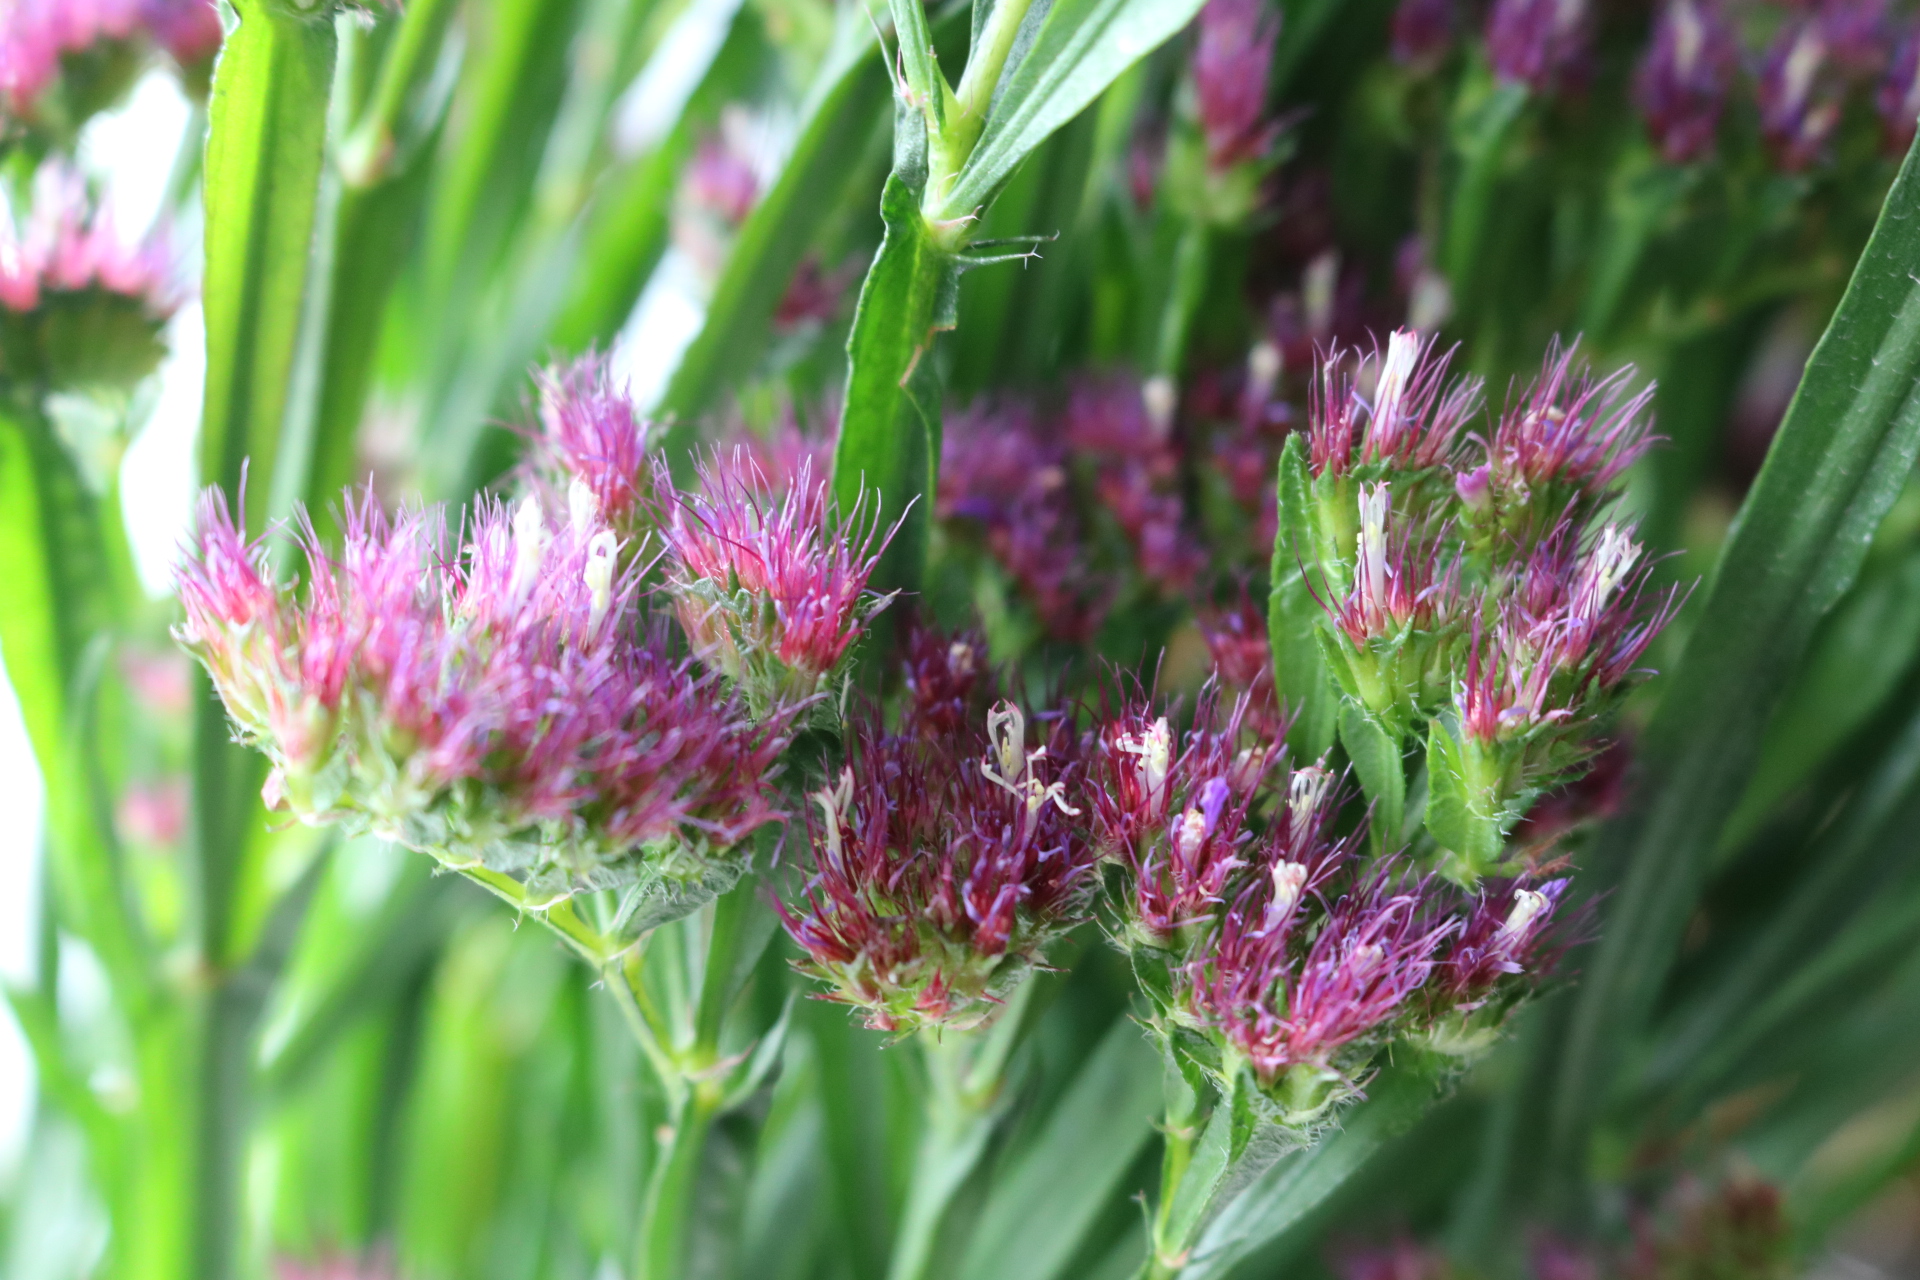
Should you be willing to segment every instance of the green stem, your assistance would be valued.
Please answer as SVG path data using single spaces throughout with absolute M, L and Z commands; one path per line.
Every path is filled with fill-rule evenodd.
M 703 1081 L 676 1102 L 670 1130 L 658 1150 L 640 1227 L 635 1280 L 678 1280 L 686 1274 L 685 1261 L 692 1207 L 706 1141 L 721 1105 L 721 1090 L 717 1081 Z
M 998 1093 L 998 1072 L 988 1083 L 971 1078 L 969 1051 L 977 1033 L 948 1031 L 942 1036 L 923 1031 L 917 1041 L 927 1073 L 926 1121 L 914 1167 L 907 1203 L 889 1267 L 889 1280 L 921 1280 L 928 1274 L 938 1236 L 954 1197 L 978 1163 L 992 1130 L 992 1105 Z
M 1187 1185 L 1209 1116 L 1208 1100 L 1195 1090 L 1175 1063 L 1168 1061 L 1165 1072 L 1165 1120 L 1160 1192 L 1151 1226 L 1150 1253 L 1140 1275 L 1147 1280 L 1176 1276 L 1184 1267 L 1191 1250 L 1193 1233 L 1202 1215 L 1192 1212 L 1194 1189 Z M 1209 1163 L 1204 1172 L 1209 1181 L 1217 1180 L 1219 1166 Z
M 1177 380 L 1183 371 L 1195 321 L 1205 298 L 1211 258 L 1210 230 L 1203 221 L 1196 219 L 1189 222 L 1183 230 L 1176 249 L 1166 306 L 1162 316 L 1155 362 L 1157 372 L 1167 378 Z

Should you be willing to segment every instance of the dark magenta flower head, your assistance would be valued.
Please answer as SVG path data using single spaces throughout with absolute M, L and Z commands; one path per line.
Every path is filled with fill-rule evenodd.
M 1309 412 L 1309 449 L 1314 476 L 1378 470 L 1421 471 L 1450 462 L 1461 443 L 1465 426 L 1481 404 L 1481 384 L 1477 378 L 1447 380 L 1452 351 L 1440 352 L 1433 337 L 1402 328 L 1391 335 L 1386 346 L 1356 358 L 1335 351 L 1322 360 Z
M 1488 19 L 1486 39 L 1488 55 L 1496 75 L 1504 81 L 1524 85 L 1536 93 L 1553 93 L 1583 75 L 1592 37 L 1592 17 L 1588 0 L 1495 0 Z
M 1205 140 L 1208 166 L 1216 171 L 1267 158 L 1279 129 L 1268 117 L 1267 104 L 1270 65 L 1282 15 L 1265 0 L 1209 0 L 1200 11 L 1192 68 L 1200 121 Z
M 984 701 L 990 700 L 996 682 L 988 668 L 987 641 L 976 629 L 952 634 L 930 626 L 913 624 L 905 640 L 902 665 L 903 683 L 906 695 L 902 729 L 942 739 L 962 732 L 967 724 L 980 720 Z
M 1397 63 L 1416 69 L 1430 69 L 1440 61 L 1452 45 L 1456 35 L 1456 0 L 1400 0 L 1393 17 L 1391 28 L 1392 55 Z
M 1456 936 L 1450 940 L 1436 982 L 1436 993 L 1461 1013 L 1474 1013 L 1515 977 L 1537 977 L 1551 968 L 1559 950 L 1552 941 L 1555 915 L 1571 881 L 1561 878 L 1530 886 L 1522 880 L 1486 881 Z
M 764 476 L 743 466 L 703 465 L 700 489 L 679 496 L 662 529 L 668 547 L 666 588 L 683 627 L 703 659 L 737 683 L 755 708 L 807 703 L 828 683 L 869 620 L 893 598 L 868 591 L 868 583 L 891 534 L 874 529 L 860 508 L 840 518 L 831 510 L 828 480 L 815 478 L 807 461 L 784 494 L 776 494 Z
M 1272 657 L 1265 609 L 1256 605 L 1243 587 L 1237 601 L 1224 607 L 1200 610 L 1196 619 L 1212 660 L 1215 678 L 1236 697 L 1244 696 L 1248 704 L 1248 728 L 1271 741 L 1284 737 L 1285 718 L 1275 690 Z
M 833 784 L 816 792 L 808 829 L 814 867 L 801 892 L 780 908 L 788 931 L 807 954 L 797 967 L 830 985 L 824 997 L 861 1008 L 873 1028 L 904 1033 L 927 1027 L 971 1028 L 991 1018 L 1017 984 L 1043 961 L 1048 944 L 1090 912 L 1094 856 L 1076 796 L 1081 784 L 1074 736 L 1062 717 L 1041 718 L 1030 733 L 1027 714 L 1004 702 L 989 712 L 984 731 L 976 720 L 954 734 L 889 735 L 871 712 L 852 727 L 847 763 Z
M 614 385 L 606 358 L 592 352 L 576 360 L 552 365 L 536 374 L 540 431 L 533 450 L 534 473 L 556 493 L 566 494 L 577 481 L 593 497 L 600 519 L 629 538 L 648 525 L 660 482 L 651 450 L 660 435 L 657 427 L 640 416 L 627 393 Z
M 1763 133 L 1777 166 L 1788 172 L 1801 172 L 1821 159 L 1842 118 L 1844 85 L 1821 23 L 1817 19 L 1805 18 L 1785 22 L 1766 53 L 1756 89 Z
M 522 879 L 535 901 L 554 901 L 584 890 L 635 885 L 697 901 L 738 877 L 740 862 L 730 851 L 753 830 L 779 818 L 768 783 L 789 735 L 790 717 L 749 718 L 724 688 L 635 624 L 639 570 L 620 566 L 616 536 L 589 511 L 552 519 L 533 496 L 515 506 L 483 501 L 455 552 L 437 510 L 384 514 L 368 498 L 346 500 L 343 547 L 331 555 L 302 522 L 307 579 L 303 594 L 269 580 L 260 544 L 248 542 L 217 493 L 210 492 L 177 579 L 186 617 L 176 638 L 207 667 L 242 740 L 261 749 L 273 763 L 267 798 L 305 822 L 372 831 L 461 867 L 477 863 Z
M 1666 0 L 1655 22 L 1652 41 L 1635 77 L 1634 96 L 1652 139 L 1668 163 L 1685 165 L 1712 152 L 1718 123 L 1738 65 L 1739 51 L 1732 30 L 1716 0 Z
M 60 85 L 67 60 L 103 45 L 145 44 L 162 48 L 184 68 L 204 64 L 219 46 L 223 33 L 214 0 L 14 0 L 0 12 L 0 108 L 16 119 L 33 120 L 44 113 L 48 91 Z M 75 103 L 63 104 L 61 125 L 70 130 L 94 109 L 109 103 L 126 85 L 118 78 L 113 83 L 73 85 Z

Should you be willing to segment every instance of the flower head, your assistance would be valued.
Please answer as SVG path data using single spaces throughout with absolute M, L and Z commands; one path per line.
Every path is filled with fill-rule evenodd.
M 833 783 L 814 794 L 809 833 L 814 869 L 801 892 L 781 909 L 788 931 L 808 954 L 798 967 L 832 985 L 825 997 L 864 1009 L 870 1027 L 903 1033 L 924 1026 L 969 1027 L 990 1018 L 1012 988 L 1043 959 L 1048 942 L 1087 916 L 1094 858 L 1075 799 L 1080 783 L 1074 736 L 1057 716 L 1041 720 L 1031 735 L 1024 711 L 1004 702 L 990 713 L 984 733 L 977 720 L 950 734 L 888 735 L 871 713 L 854 727 L 846 765 Z
M 567 492 L 576 480 L 593 497 L 600 520 L 630 536 L 643 525 L 658 484 L 652 450 L 658 430 L 639 416 L 627 394 L 614 386 L 606 360 L 592 353 L 573 362 L 551 365 L 536 375 L 541 429 L 534 448 L 534 471 L 557 492 Z
M 1487 22 L 1487 50 L 1496 75 L 1502 80 L 1523 85 L 1537 93 L 1552 93 L 1582 73 L 1592 38 L 1592 20 L 1587 0 L 1495 0 Z
M 1198 38 L 1193 57 L 1193 74 L 1209 167 L 1218 170 L 1266 157 L 1278 128 L 1267 119 L 1266 104 L 1269 71 L 1281 16 L 1263 0 L 1208 0 L 1198 18 Z
M 1437 63 L 1454 41 L 1457 20 L 1455 0 L 1399 0 L 1391 25 L 1392 53 L 1396 62 L 1412 68 L 1428 68 Z
M 61 79 L 63 60 L 108 43 L 127 44 L 143 40 L 164 50 L 183 67 L 205 62 L 219 46 L 223 33 L 213 0 L 15 0 L 0 13 L 0 106 L 15 117 L 34 118 L 47 92 Z M 105 100 L 121 85 L 115 83 L 87 96 Z
M 741 685 L 756 706 L 800 703 L 812 698 L 835 672 L 868 620 L 891 600 L 868 592 L 868 582 L 891 535 L 861 528 L 861 511 L 850 513 L 843 528 L 829 508 L 828 481 L 815 479 L 806 461 L 785 495 L 775 495 L 763 477 L 740 468 L 703 467 L 701 488 L 680 496 L 663 529 L 669 552 L 667 588 L 683 626 L 703 657 Z
M 1910 26 L 1901 36 L 1876 95 L 1876 105 L 1881 119 L 1886 150 L 1891 154 L 1904 154 L 1912 142 L 1920 115 L 1920 26 Z
M 949 633 L 931 627 L 915 625 L 906 636 L 902 676 L 908 700 L 905 719 L 909 728 L 925 736 L 944 737 L 961 732 L 965 725 L 978 718 L 976 704 L 988 696 L 994 684 L 988 668 L 986 639 L 976 631 Z
M 1739 52 L 1731 29 L 1716 0 L 1667 0 L 1656 19 L 1652 43 L 1641 63 L 1634 84 L 1634 97 L 1653 139 L 1667 163 L 1685 164 L 1712 152 L 1719 119 L 1738 64 Z
M 1763 133 L 1778 167 L 1790 173 L 1808 169 L 1822 157 L 1842 118 L 1844 85 L 1833 61 L 1827 34 L 1816 19 L 1798 19 L 1784 24 L 1766 54 L 1756 89 Z
M 1393 332 L 1387 345 L 1353 361 L 1336 352 L 1323 361 L 1310 408 L 1308 435 L 1313 475 L 1344 474 L 1356 468 L 1422 470 L 1449 462 L 1458 448 L 1466 423 L 1480 406 L 1480 383 L 1475 379 L 1447 380 L 1451 352 L 1437 352 L 1434 339 L 1404 329 Z M 1364 393 L 1370 380 L 1371 397 Z
M 436 510 L 383 514 L 368 500 L 346 502 L 344 545 L 334 557 L 302 526 L 308 580 L 301 596 L 269 579 L 261 545 L 246 540 L 217 491 L 209 491 L 177 582 L 186 617 L 175 636 L 207 667 L 240 737 L 272 760 L 268 797 L 304 821 L 367 829 L 460 866 L 475 862 L 522 877 L 535 897 L 558 898 L 585 889 L 637 884 L 714 887 L 739 872 L 723 855 L 753 830 L 779 817 L 766 784 L 787 741 L 788 717 L 749 719 L 721 687 L 633 624 L 638 570 L 616 568 L 614 534 L 600 523 L 550 522 L 538 505 L 481 503 L 456 556 Z

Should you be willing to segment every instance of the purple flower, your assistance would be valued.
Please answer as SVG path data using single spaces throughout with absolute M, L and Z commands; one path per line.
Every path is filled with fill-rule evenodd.
M 1635 372 L 1630 366 L 1596 378 L 1579 355 L 1577 344 L 1563 346 L 1556 340 L 1549 348 L 1541 375 L 1508 407 L 1495 426 L 1491 440 L 1483 442 L 1485 464 L 1460 473 L 1455 488 L 1471 520 L 1487 527 L 1500 527 L 1528 542 L 1561 520 L 1570 502 L 1587 514 L 1607 499 L 1621 476 L 1653 443 L 1648 412 L 1655 389 L 1650 385 L 1628 394 Z
M 1163 943 L 1182 929 L 1212 915 L 1245 862 L 1245 848 L 1254 835 L 1247 822 L 1275 758 L 1270 748 L 1246 745 L 1247 699 L 1222 708 L 1217 689 L 1208 689 L 1196 708 L 1192 727 L 1183 737 L 1143 698 L 1131 696 L 1105 718 L 1093 797 L 1094 813 L 1103 851 L 1129 869 L 1131 884 L 1130 918 L 1146 937 Z
M 531 892 L 551 898 L 651 877 L 699 881 L 715 857 L 778 816 L 766 783 L 788 739 L 787 717 L 748 718 L 718 684 L 633 625 L 640 571 L 619 566 L 615 535 L 590 512 L 575 511 L 555 526 L 533 497 L 513 508 L 491 501 L 480 504 L 458 555 L 449 554 L 443 519 L 435 509 L 387 516 L 366 500 L 346 502 L 344 547 L 331 557 L 302 522 L 307 578 L 304 599 L 268 579 L 261 544 L 248 542 L 217 490 L 208 492 L 177 581 L 186 617 L 175 636 L 207 667 L 242 740 L 261 748 L 273 763 L 267 797 L 305 821 L 368 829 L 454 863 L 478 862 L 524 877 Z
M 1314 1111 L 1317 1104 L 1353 1087 L 1324 1079 L 1327 1074 L 1343 1075 L 1338 1059 L 1351 1044 L 1383 1032 L 1434 973 L 1441 946 L 1461 928 L 1458 919 L 1436 917 L 1429 899 L 1437 887 L 1388 861 L 1369 871 L 1348 872 L 1349 887 L 1333 899 L 1317 932 L 1297 928 L 1299 895 L 1278 911 L 1274 898 L 1292 893 L 1293 877 L 1257 878 L 1222 919 L 1213 955 L 1195 964 L 1194 995 L 1197 1012 L 1242 1054 L 1263 1086 L 1279 1084 L 1295 1068 L 1303 1069 L 1301 1082 L 1310 1086 L 1303 1110 Z M 1351 855 L 1343 848 L 1327 852 L 1325 876 L 1346 868 Z
M 1785 23 L 1766 54 L 1756 90 L 1763 132 L 1778 166 L 1788 172 L 1800 172 L 1818 162 L 1841 119 L 1843 86 L 1831 58 L 1827 37 L 1818 21 L 1805 19 Z
M 984 637 L 975 630 L 954 634 L 918 624 L 910 629 L 904 645 L 903 680 L 907 695 L 904 726 L 922 735 L 943 738 L 958 734 L 976 717 L 976 703 L 988 695 L 994 683 L 987 667 L 987 645 Z
M 1453 43 L 1457 18 L 1455 0 L 1399 0 L 1391 25 L 1392 53 L 1395 61 L 1402 65 L 1419 69 L 1435 66 Z
M 114 296 L 135 303 L 149 319 L 159 323 L 172 314 L 181 300 L 175 284 L 172 260 L 162 238 L 133 245 L 120 237 L 108 212 L 93 206 L 82 175 L 57 163 L 45 165 L 35 175 L 33 207 L 24 228 L 10 218 L 0 218 L 0 307 L 16 313 L 35 312 L 49 296 L 94 293 Z
M 1218 172 L 1242 163 L 1263 159 L 1271 149 L 1277 129 L 1266 117 L 1269 70 L 1282 16 L 1263 0 L 1209 0 L 1200 12 L 1192 68 L 1209 167 Z
M 1437 352 L 1434 338 L 1403 329 L 1393 332 L 1387 346 L 1355 359 L 1337 352 L 1323 360 L 1310 406 L 1308 434 L 1312 474 L 1344 475 L 1358 466 L 1380 466 L 1405 471 L 1425 470 L 1450 461 L 1459 446 L 1465 424 L 1480 406 L 1480 382 L 1476 379 L 1446 380 L 1452 352 Z
M 1903 155 L 1912 143 L 1920 115 L 1920 26 L 1909 26 L 1900 39 L 1876 95 L 1876 105 L 1882 122 L 1884 143 L 1889 154 Z
M 1392 521 L 1391 493 L 1385 482 L 1362 486 L 1359 502 L 1360 521 L 1352 590 L 1329 610 L 1334 624 L 1356 648 L 1372 640 L 1394 640 L 1410 631 L 1435 631 L 1455 622 L 1461 608 L 1458 564 L 1445 553 L 1446 528 L 1428 534 L 1410 520 Z
M 83 52 L 99 43 L 131 41 L 144 35 L 184 65 L 204 61 L 219 47 L 223 33 L 213 0 L 16 0 L 0 13 L 0 99 L 12 114 L 30 118 L 40 97 L 60 75 L 62 57 Z
M 740 466 L 705 465 L 699 491 L 680 495 L 663 529 L 668 549 L 667 589 L 683 626 L 702 657 L 742 684 L 755 706 L 803 702 L 813 697 L 863 631 L 865 623 L 891 600 L 868 591 L 868 582 L 891 535 L 865 526 L 859 509 L 840 518 L 829 510 L 829 481 L 815 478 L 806 460 L 785 494 L 775 494 L 765 477 Z
M 1484 1003 L 1499 984 L 1516 975 L 1539 975 L 1551 967 L 1555 951 L 1548 945 L 1555 914 L 1570 882 L 1557 878 L 1532 888 L 1517 880 L 1486 883 L 1456 936 L 1451 939 L 1438 973 L 1438 990 L 1446 1002 L 1467 1012 Z
M 1652 42 L 1635 77 L 1634 95 L 1652 138 L 1669 164 L 1684 164 L 1703 157 L 1713 150 L 1717 124 L 1737 67 L 1738 51 L 1732 31 L 1715 0 L 1666 0 L 1656 21 Z
M 1489 57 L 1496 75 L 1504 81 L 1522 84 L 1537 93 L 1551 93 L 1582 73 L 1592 37 L 1588 0 L 1495 0 L 1488 22 L 1486 39 Z
M 1064 449 L 1041 438 L 1028 408 L 1015 402 L 982 402 L 951 416 L 944 434 L 937 515 L 944 521 L 963 520 L 983 527 L 989 552 L 1019 587 L 1047 635 L 1074 644 L 1090 639 L 1104 620 L 1112 590 L 1091 570 L 1083 527 L 1073 505 Z
M 1075 738 L 1061 717 L 1045 718 L 1032 746 L 1024 712 L 1004 702 L 990 712 L 984 733 L 975 721 L 950 735 L 891 736 L 871 714 L 853 725 L 847 762 L 835 784 L 816 793 L 808 829 L 814 869 L 797 898 L 780 908 L 788 932 L 807 954 L 797 967 L 832 985 L 825 997 L 862 1008 L 872 1028 L 904 1032 L 927 1026 L 969 1027 L 988 1019 L 1016 983 L 1043 960 L 1046 945 L 1089 913 L 1094 855 L 1073 796 L 1079 785 Z
M 640 417 L 626 392 L 615 388 L 605 358 L 591 353 L 572 362 L 553 365 L 536 374 L 541 430 L 533 451 L 534 470 L 557 494 L 566 492 L 574 480 L 585 486 L 597 504 L 599 516 L 615 529 L 630 534 L 647 522 L 643 517 L 656 498 L 657 476 L 650 450 L 658 434 L 655 427 Z
M 1276 740 L 1284 736 L 1286 720 L 1276 694 L 1265 608 L 1258 607 L 1243 587 L 1237 602 L 1225 607 L 1198 610 L 1196 619 L 1214 666 L 1215 677 L 1237 696 L 1244 696 L 1248 706 L 1248 727 L 1265 739 Z
M 701 143 L 688 167 L 684 183 L 686 197 L 693 207 L 729 226 L 736 227 L 744 222 L 760 195 L 759 180 L 747 158 L 731 141 L 720 137 L 710 137 Z

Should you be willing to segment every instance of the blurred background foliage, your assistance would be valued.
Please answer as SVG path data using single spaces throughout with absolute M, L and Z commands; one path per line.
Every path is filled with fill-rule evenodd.
M 1627 500 L 1676 583 L 1707 575 L 1867 238 L 1913 129 L 1913 17 L 1866 1 L 1727 4 L 1733 54 L 1710 147 L 1677 161 L 1664 152 L 1635 79 L 1660 15 L 1638 0 L 1562 0 L 1592 23 L 1591 53 L 1562 81 L 1527 85 L 1493 69 L 1481 6 L 1435 0 L 1288 0 L 1276 9 L 1264 112 L 1274 144 L 1230 182 L 1194 155 L 1205 114 L 1187 33 L 1148 54 L 1017 170 L 980 235 L 1050 237 L 1031 260 L 970 273 L 942 347 L 951 443 L 1022 414 L 1064 492 L 1056 538 L 1011 546 L 949 458 L 926 600 L 936 617 L 983 621 L 993 655 L 1046 682 L 1099 656 L 1195 688 L 1241 594 L 1262 600 L 1277 442 L 1304 415 L 1311 351 L 1406 324 L 1441 331 L 1497 392 L 1561 333 L 1657 382 L 1658 448 L 1633 472 Z M 623 1276 L 664 1102 L 591 972 L 477 892 L 384 845 L 268 823 L 256 773 L 164 637 L 173 612 L 149 567 L 178 531 L 127 532 L 148 473 L 129 442 L 200 414 L 161 387 L 196 377 L 178 325 L 159 380 L 85 384 L 55 413 L 54 377 L 7 356 L 15 418 L 1 481 L 10 537 L 42 518 L 21 463 L 74 499 L 45 567 L 17 537 L 3 545 L 15 626 L 0 633 L 46 792 L 45 834 L 6 831 L 18 867 L 46 855 L 29 956 L 8 991 L 35 1065 L 36 1103 L 0 1209 L 6 1276 L 583 1277 Z M 184 127 L 160 220 L 196 280 L 195 231 L 205 226 L 206 387 L 199 478 L 232 485 L 246 456 L 255 524 L 308 502 L 324 529 L 342 485 L 457 502 L 506 474 L 526 439 L 535 363 L 603 349 L 684 453 L 691 440 L 819 441 L 835 421 L 855 289 L 877 245 L 892 133 L 888 68 L 863 7 L 817 0 L 412 0 L 315 23 L 255 0 L 227 38 L 271 42 L 269 76 L 214 90 L 215 141 L 202 160 L 210 66 L 123 36 L 65 55 L 56 89 L 10 106 L 4 180 L 16 211 L 30 204 L 34 171 L 89 149 L 88 116 L 178 75 Z M 1650 1003 L 1604 1034 L 1611 1062 L 1571 1131 L 1555 1109 L 1580 983 L 1529 1011 L 1518 1035 L 1442 1103 L 1394 1112 L 1392 1080 L 1319 1161 L 1287 1165 L 1215 1232 L 1188 1275 L 1766 1275 L 1826 1266 L 1843 1223 L 1894 1274 L 1920 1262 L 1920 489 L 1906 488 L 1880 526 L 1852 583 L 1761 699 L 1754 758 L 1711 828 L 1686 844 L 1671 954 L 1650 944 Z M 1126 968 L 1091 928 L 1036 993 L 989 1154 L 959 1200 L 942 1276 L 1123 1278 L 1142 1256 L 1141 1194 L 1155 1184 L 1159 1066 L 1130 1029 Z M 693 1210 L 690 1276 L 879 1278 L 901 1213 L 926 1081 L 840 1007 L 800 1000 L 768 1082 L 719 1122 Z M 1142 496 L 1071 425 L 1102 394 L 1160 418 L 1176 467 Z M 756 963 L 741 1019 L 769 1028 L 799 988 L 781 935 Z M 1586 845 L 1604 887 L 1628 865 L 1634 830 Z M 964 48 L 964 12 L 928 13 L 949 67 Z M 58 627 L 42 645 L 20 623 L 35 583 Z M 1071 1206 L 1045 1194 L 1063 1168 L 1102 1174 Z M 699 961 L 703 916 L 655 941 Z M 1629 744 L 1665 693 L 1657 680 L 1629 712 Z M 1691 613 L 1662 642 L 1663 670 L 1686 641 Z M 20 424 L 61 422 L 58 451 Z

